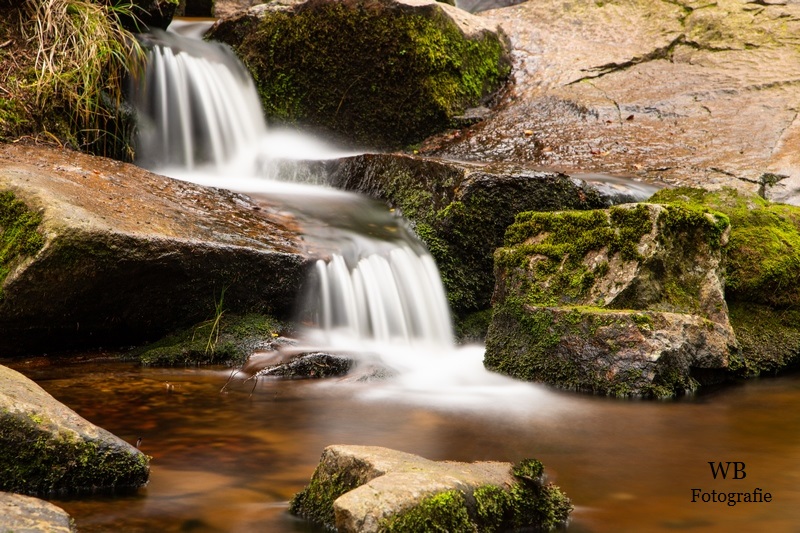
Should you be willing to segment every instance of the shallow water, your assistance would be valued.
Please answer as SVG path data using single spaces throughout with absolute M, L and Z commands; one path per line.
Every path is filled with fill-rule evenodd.
M 724 531 L 800 531 L 800 377 L 794 376 L 750 382 L 691 399 L 674 402 L 619 401 L 555 391 L 536 385 L 491 383 L 514 390 L 503 395 L 494 390 L 450 386 L 439 395 L 398 385 L 375 384 L 358 386 L 340 381 L 267 381 L 240 383 L 220 393 L 231 372 L 223 368 L 155 369 L 85 357 L 80 363 L 43 359 L 16 361 L 13 365 L 80 414 L 132 443 L 142 437 L 141 449 L 153 457 L 150 485 L 135 495 L 113 498 L 92 498 L 56 502 L 73 515 L 81 532 L 197 531 L 270 532 L 319 531 L 286 513 L 289 498 L 307 483 L 323 448 L 330 444 L 382 445 L 440 460 L 517 460 L 532 456 L 544 461 L 551 479 L 562 487 L 576 504 L 569 532 Z M 691 489 L 751 492 L 756 486 L 773 495 L 772 503 L 740 503 L 733 508 L 721 503 L 691 503 Z M 746 464 L 744 479 L 713 480 L 708 461 L 740 461 Z

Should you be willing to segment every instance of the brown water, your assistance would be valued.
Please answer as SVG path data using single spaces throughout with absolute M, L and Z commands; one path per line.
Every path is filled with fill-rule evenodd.
M 365 388 L 332 381 L 260 381 L 250 395 L 253 383 L 239 384 L 226 393 L 220 393 L 230 371 L 210 369 L 157 369 L 85 358 L 81 364 L 33 360 L 12 364 L 77 412 L 132 443 L 142 437 L 141 449 L 152 457 L 151 483 L 136 495 L 114 498 L 94 498 L 56 502 L 73 515 L 81 532 L 278 532 L 319 531 L 287 513 L 288 499 L 306 484 L 325 446 L 331 444 L 382 445 L 440 460 L 517 460 L 533 456 L 544 462 L 551 477 L 577 504 L 569 532 L 728 531 L 800 532 L 800 377 L 795 376 L 750 382 L 689 400 L 662 403 L 612 400 L 557 392 L 531 385 L 531 396 L 503 398 L 498 405 L 467 409 L 421 406 L 438 400 L 364 399 Z M 758 487 L 774 496 L 771 503 L 691 503 L 692 489 L 745 492 Z M 745 479 L 713 480 L 708 461 L 739 461 L 745 464 Z

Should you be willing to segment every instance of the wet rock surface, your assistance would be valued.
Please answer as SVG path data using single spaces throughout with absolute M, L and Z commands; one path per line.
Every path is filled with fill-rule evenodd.
M 764 185 L 768 199 L 799 203 L 800 171 L 800 126 L 795 105 L 800 95 L 800 64 L 795 38 L 800 30 L 800 4 L 793 2 L 747 2 L 727 0 L 712 3 L 684 0 L 672 2 L 579 0 L 566 3 L 554 0 L 536 1 L 485 12 L 480 15 L 500 24 L 512 42 L 515 83 L 491 118 L 455 136 L 441 137 L 428 143 L 425 152 L 454 158 L 487 161 L 526 161 L 571 172 L 578 169 L 624 174 L 663 182 L 712 188 L 727 186 L 754 192 Z
M 256 205 L 249 197 L 222 190 L 202 187 L 159 176 L 133 166 L 73 152 L 31 147 L 5 146 L 0 149 L 0 190 L 3 196 L 5 249 L 2 259 L 2 299 L 0 303 L 0 326 L 5 334 L 0 341 L 0 354 L 5 356 L 66 349 L 83 346 L 119 345 L 150 340 L 171 330 L 213 317 L 215 307 L 224 294 L 224 308 L 233 313 L 262 312 L 287 317 L 306 272 L 307 259 L 290 217 L 263 200 Z
M 149 458 L 129 444 L 105 430 L 92 424 L 56 400 L 35 383 L 16 371 L 0 365 L 0 490 L 5 491 L 39 495 L 100 493 L 139 488 L 147 483 L 149 475 Z
M 73 533 L 77 531 L 71 518 L 64 510 L 48 502 L 32 497 L 9 493 L 0 492 L 0 531 L 18 533 Z

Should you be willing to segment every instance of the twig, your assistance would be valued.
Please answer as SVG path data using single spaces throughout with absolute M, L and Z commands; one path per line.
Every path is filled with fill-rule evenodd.
M 10 39 L 2 43 L 0 43 L 0 49 L 4 48 L 12 44 L 13 40 L 14 39 Z

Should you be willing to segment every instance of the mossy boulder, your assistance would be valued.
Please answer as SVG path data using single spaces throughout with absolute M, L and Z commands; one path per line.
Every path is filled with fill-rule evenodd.
M 517 213 L 530 210 L 549 211 L 568 209 L 590 209 L 607 206 L 606 199 L 588 185 L 563 173 L 536 171 L 511 165 L 484 166 L 393 154 L 367 154 L 338 160 L 331 165 L 329 183 L 335 187 L 361 193 L 385 202 L 409 220 L 412 228 L 427 246 L 439 267 L 451 308 L 459 317 L 489 308 L 494 282 L 492 253 L 502 244 L 504 232 Z
M 565 524 L 572 509 L 571 503 L 558 487 L 544 482 L 544 468 L 537 460 L 526 460 L 515 466 L 509 463 L 489 462 L 465 463 L 431 461 L 415 455 L 380 447 L 340 446 L 327 446 L 309 485 L 294 497 L 290 506 L 291 512 L 340 532 L 415 531 L 501 531 L 525 528 L 547 530 Z
M 280 332 L 289 326 L 269 316 L 259 314 L 237 315 L 222 312 L 190 327 L 174 332 L 160 340 L 134 349 L 126 356 L 137 359 L 146 365 L 163 366 L 217 364 L 243 365 L 254 352 L 271 349 L 274 339 L 279 337 Z
M 729 371 L 731 353 L 736 354 L 737 344 L 730 323 L 722 286 L 721 251 L 728 238 L 729 222 L 726 216 L 703 209 L 649 204 L 630 204 L 597 211 L 548 213 L 521 213 L 507 231 L 505 246 L 495 251 L 496 281 L 493 315 L 487 338 L 485 363 L 488 368 L 526 380 L 546 382 L 564 388 L 617 396 L 649 396 L 664 397 L 693 390 L 699 385 L 725 379 Z
M 308 0 L 274 2 L 253 7 L 241 15 L 220 21 L 210 31 L 207 37 L 228 43 L 253 73 L 268 118 L 274 122 L 297 123 L 350 143 L 377 148 L 398 148 L 417 143 L 431 134 L 449 127 L 453 118 L 468 108 L 484 103 L 501 87 L 510 71 L 504 36 L 485 21 L 449 5 L 429 0 Z
M 0 492 L 0 531 L 7 533 L 36 533 L 45 531 L 49 533 L 77 533 L 73 519 L 63 509 L 43 500 L 33 497 L 16 494 Z
M 710 209 L 723 213 L 729 218 L 731 226 L 730 237 L 724 249 L 725 288 L 731 322 L 741 347 L 741 357 L 738 361 L 738 371 L 747 376 L 776 373 L 797 366 L 800 349 L 800 318 L 796 309 L 800 302 L 800 208 L 783 204 L 772 203 L 753 193 L 745 193 L 729 188 L 713 191 L 688 188 L 662 190 L 653 197 L 653 201 L 683 206 L 692 209 Z
M 233 314 L 262 313 L 288 319 L 309 263 L 298 236 L 286 227 L 292 221 L 264 201 L 257 204 L 246 196 L 169 179 L 126 164 L 69 151 L 7 146 L 0 148 L 0 327 L 0 355 L 4 356 L 96 346 L 121 346 L 151 341 L 167 333 L 213 317 L 222 294 L 224 311 Z
M 92 424 L 56 400 L 40 387 L 16 371 L 0 365 L 0 491 L 42 495 L 61 495 L 93 493 L 135 489 L 146 485 L 149 474 L 149 458 L 137 449 L 107 431 Z

